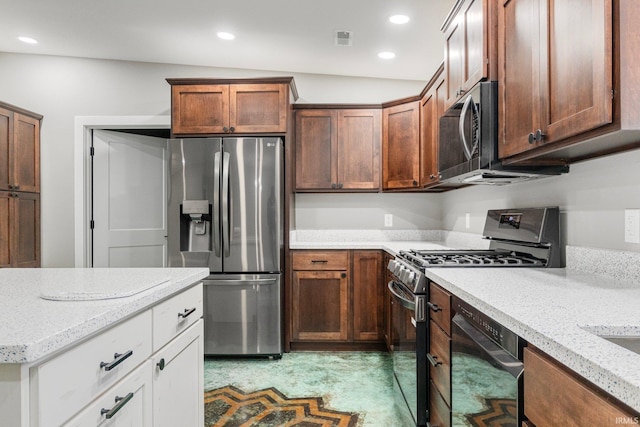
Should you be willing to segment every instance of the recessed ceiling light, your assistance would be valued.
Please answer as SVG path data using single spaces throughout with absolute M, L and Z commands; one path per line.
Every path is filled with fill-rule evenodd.
M 227 32 L 218 32 L 217 35 L 220 38 L 224 40 L 231 40 L 235 39 L 235 35 L 232 34 Z
M 17 38 L 24 43 L 33 44 L 37 44 L 38 42 L 38 41 L 30 37 L 21 36 Z
M 382 52 L 378 53 L 378 57 L 382 59 L 391 59 L 395 57 L 395 53 L 386 51 L 384 52 Z
M 405 24 L 409 22 L 410 18 L 408 16 L 397 14 L 399 15 L 394 15 L 389 18 L 389 20 L 391 23 L 398 24 Z

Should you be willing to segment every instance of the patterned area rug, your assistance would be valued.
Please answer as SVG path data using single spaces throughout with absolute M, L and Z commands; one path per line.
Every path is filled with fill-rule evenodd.
M 510 399 L 485 399 L 488 409 L 480 413 L 466 416 L 473 427 L 486 427 L 490 426 L 495 427 L 517 427 L 517 408 L 514 400 Z
M 205 392 L 204 396 L 205 406 L 205 427 L 274 427 L 279 426 L 314 427 L 355 427 L 358 419 L 357 414 L 336 411 L 325 408 L 322 397 L 306 398 L 288 398 L 275 388 L 268 388 L 250 393 L 246 393 L 232 385 Z

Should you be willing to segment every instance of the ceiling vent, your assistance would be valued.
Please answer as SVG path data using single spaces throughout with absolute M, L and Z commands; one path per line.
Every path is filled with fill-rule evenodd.
M 353 32 L 349 31 L 336 31 L 335 36 L 335 45 L 340 46 L 351 46 L 353 41 Z

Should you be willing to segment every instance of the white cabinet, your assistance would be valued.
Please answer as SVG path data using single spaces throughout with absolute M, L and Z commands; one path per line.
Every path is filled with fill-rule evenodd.
M 31 369 L 31 400 L 39 410 L 32 414 L 32 422 L 39 426 L 59 426 L 103 392 L 123 378 L 151 355 L 151 343 L 152 317 L 150 309 L 130 319 L 36 367 Z
M 152 401 L 151 361 L 146 361 L 117 384 L 96 399 L 88 406 L 63 426 L 68 427 L 87 427 L 91 426 L 110 427 L 154 427 L 152 416 Z
M 204 424 L 203 375 L 203 321 L 200 319 L 187 330 L 156 353 L 153 359 L 154 372 L 153 377 L 153 411 L 154 427 L 195 426 L 200 426 Z
M 31 365 L 22 364 L 0 364 L 0 425 L 9 425 L 17 427 L 80 426 L 84 427 L 101 426 L 117 427 L 204 426 L 203 380 L 204 375 L 203 350 L 203 287 L 200 283 L 124 320 L 67 349 Z

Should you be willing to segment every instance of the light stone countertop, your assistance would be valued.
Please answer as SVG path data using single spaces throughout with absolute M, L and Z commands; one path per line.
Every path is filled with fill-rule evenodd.
M 66 268 L 44 269 L 0 269 L 0 356 L 0 363 L 30 363 L 51 354 L 137 313 L 174 294 L 190 287 L 209 275 L 208 268 L 174 268 L 84 269 Z M 43 297 L 60 299 L 58 300 L 44 299 Z
M 567 269 L 499 268 L 432 268 L 427 270 L 428 278 L 483 312 L 577 373 L 636 410 L 640 412 L 640 355 L 610 342 L 596 335 L 625 335 L 640 336 L 640 282 L 615 280 L 609 277 Z

